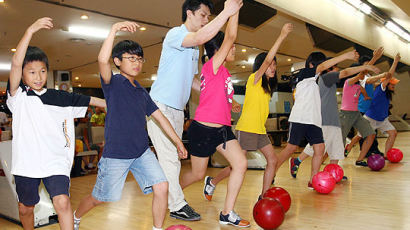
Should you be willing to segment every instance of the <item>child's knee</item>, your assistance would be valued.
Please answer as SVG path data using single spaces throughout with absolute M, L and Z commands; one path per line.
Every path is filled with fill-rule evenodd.
M 71 213 L 71 206 L 69 197 L 66 195 L 58 195 L 53 198 L 53 203 L 56 210 L 56 211 L 61 212 L 70 211 Z
M 24 216 L 32 214 L 34 210 L 34 206 L 27 206 L 21 203 L 18 204 L 19 214 L 20 216 Z
M 168 182 L 160 182 L 162 183 L 155 184 L 153 187 L 153 191 L 155 195 L 167 196 L 168 190 Z

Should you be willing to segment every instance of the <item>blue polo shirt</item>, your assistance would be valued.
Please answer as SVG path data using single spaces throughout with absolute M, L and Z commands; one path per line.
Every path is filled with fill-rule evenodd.
M 381 83 L 379 86 L 377 86 L 374 92 L 372 101 L 370 106 L 365 115 L 377 121 L 383 121 L 388 117 L 388 113 L 390 101 L 387 97 L 386 92 L 386 88 L 383 88 Z
M 103 157 L 121 159 L 127 159 L 138 158 L 145 152 L 148 147 L 148 135 L 146 129 L 146 116 L 150 116 L 158 108 L 152 100 L 146 90 L 134 79 L 135 88 L 127 78 L 120 74 L 112 75 L 110 84 L 105 84 L 101 77 L 101 83 L 107 105 L 107 112 L 105 126 L 105 144 L 103 152 Z
M 150 93 L 152 99 L 168 106 L 182 111 L 189 99 L 194 75 L 198 73 L 198 67 L 199 51 L 198 47 L 183 47 L 182 44 L 184 39 L 189 32 L 183 23 L 181 26 L 172 28 L 167 34 L 163 42 L 163 43 L 157 76 L 157 80 L 152 85 Z
M 364 94 L 360 94 L 358 106 L 358 110 L 363 113 L 366 113 L 370 106 L 372 102 L 372 100 L 365 100 L 365 99 L 363 95 Z M 365 87 L 366 92 L 369 97 L 373 98 L 374 91 L 374 87 L 373 84 L 366 84 Z

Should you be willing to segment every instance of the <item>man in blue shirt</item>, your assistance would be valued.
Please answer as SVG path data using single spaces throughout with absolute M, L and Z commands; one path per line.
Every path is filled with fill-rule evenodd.
M 243 3 L 242 0 L 226 0 L 224 9 L 215 19 L 208 23 L 208 19 L 212 5 L 211 0 L 186 0 L 182 7 L 182 19 L 184 23 L 181 26 L 172 28 L 167 34 L 164 40 L 157 76 L 157 80 L 153 84 L 151 88 L 150 95 L 163 114 L 168 118 L 179 137 L 182 136 L 184 120 L 184 108 L 189 99 L 191 87 L 199 92 L 200 83 L 194 76 L 198 71 L 199 50 L 197 46 L 201 45 L 213 38 L 230 16 L 238 12 Z M 169 183 L 168 207 L 170 210 L 170 217 L 191 221 L 200 219 L 200 215 L 193 210 L 186 202 L 184 196 L 182 189 L 179 183 L 179 177 L 181 166 L 175 146 L 168 138 L 153 119 L 149 119 L 147 124 L 148 132 L 157 153 L 158 159 Z

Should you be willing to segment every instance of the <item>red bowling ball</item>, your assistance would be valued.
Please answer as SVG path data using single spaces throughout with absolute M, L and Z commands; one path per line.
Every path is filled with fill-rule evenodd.
M 387 153 L 387 158 L 390 162 L 395 163 L 396 163 L 400 162 L 403 158 L 403 154 L 401 150 L 396 148 L 391 148 Z
M 277 228 L 283 223 L 285 214 L 284 210 L 282 206 L 279 201 L 276 200 L 271 198 L 263 198 L 256 203 L 253 210 L 253 216 L 256 223 L 262 228 L 266 230 L 272 230 Z
M 334 188 L 336 183 L 336 181 L 334 178 L 329 172 L 321 171 L 314 176 L 312 180 L 312 185 L 314 189 L 318 192 L 323 194 L 327 194 L 331 192 Z
M 335 178 L 336 182 L 336 183 L 341 181 L 343 179 L 344 173 L 343 169 L 338 165 L 336 164 L 328 164 L 324 169 L 324 171 L 328 172 Z
M 184 225 L 174 225 L 170 226 L 167 228 L 165 229 L 168 230 L 193 230 L 189 227 Z
M 263 198 L 270 198 L 275 199 L 280 202 L 284 209 L 285 213 L 290 209 L 291 202 L 291 198 L 288 192 L 284 189 L 280 187 L 272 187 L 264 193 Z

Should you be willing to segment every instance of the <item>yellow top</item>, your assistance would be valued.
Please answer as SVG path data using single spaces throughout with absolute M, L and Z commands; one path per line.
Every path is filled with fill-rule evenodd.
M 240 117 L 236 127 L 236 130 L 259 134 L 266 134 L 265 124 L 269 114 L 269 103 L 271 96 L 268 92 L 267 94 L 262 87 L 262 78 L 254 85 L 255 73 L 254 73 L 249 76 L 246 86 L 246 90 L 244 103 L 241 116 Z

